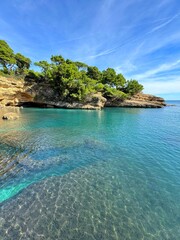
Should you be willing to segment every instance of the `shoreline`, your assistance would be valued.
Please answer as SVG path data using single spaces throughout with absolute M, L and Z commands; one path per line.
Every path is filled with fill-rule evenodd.
M 150 108 L 160 108 L 166 106 L 165 100 L 163 98 L 148 94 L 138 93 L 125 99 L 118 98 L 112 97 L 104 97 L 102 92 L 97 92 L 87 95 L 83 101 L 76 101 L 70 102 L 65 100 L 61 100 L 60 96 L 54 90 L 51 86 L 46 84 L 40 83 L 41 84 L 33 83 L 27 83 L 23 80 L 17 80 L 12 78 L 0 77 L 0 108 L 4 107 L 17 107 L 15 106 L 24 107 L 33 107 L 52 108 L 77 109 L 96 110 L 100 110 L 105 107 L 119 107 Z

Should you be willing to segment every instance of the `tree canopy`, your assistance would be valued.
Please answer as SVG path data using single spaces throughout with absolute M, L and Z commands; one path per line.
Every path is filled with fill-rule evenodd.
M 33 64 L 40 68 L 40 72 L 29 69 L 31 65 L 31 60 L 20 53 L 15 53 L 11 48 L 4 40 L 0 40 L 0 73 L 9 74 L 19 75 L 23 75 L 27 81 L 32 80 L 38 82 L 38 83 L 43 82 L 49 84 L 53 87 L 54 91 L 59 94 L 59 98 L 63 100 L 74 101 L 83 101 L 85 97 L 92 93 L 101 92 L 103 96 L 107 98 L 111 98 L 124 99 L 137 93 L 143 91 L 143 86 L 139 84 L 137 80 L 126 80 L 122 73 L 118 73 L 112 68 L 108 68 L 102 71 L 95 66 L 89 66 L 83 62 L 73 61 L 69 59 L 65 59 L 60 55 L 55 55 L 51 56 L 50 61 L 42 60 Z
M 137 80 L 128 80 L 126 83 L 126 87 L 124 88 L 124 92 L 128 94 L 133 95 L 137 93 L 142 91 L 143 89 L 143 85 L 139 84 Z
M 31 62 L 32 61 L 28 58 L 24 56 L 20 53 L 14 54 L 14 52 L 8 44 L 4 40 L 0 40 L 0 65 L 3 69 L 4 73 L 8 73 L 13 72 L 13 70 L 18 74 L 22 74 L 25 70 L 29 69 Z
M 8 68 L 11 67 L 12 67 L 12 65 L 16 63 L 15 56 L 14 58 L 14 53 L 12 49 L 10 47 L 4 40 L 0 40 L 0 64 L 3 68 L 5 72 L 8 72 Z
M 31 62 L 32 61 L 28 58 L 19 53 L 18 52 L 15 56 L 16 63 L 17 67 L 17 71 L 20 73 L 24 73 L 22 72 L 26 69 L 29 69 Z

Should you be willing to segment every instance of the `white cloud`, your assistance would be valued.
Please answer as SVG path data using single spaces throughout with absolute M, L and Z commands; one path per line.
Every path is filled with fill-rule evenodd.
M 154 95 L 163 94 L 167 94 L 172 93 L 170 94 L 180 93 L 180 77 L 173 80 L 167 81 L 154 81 L 153 79 L 148 81 L 148 82 L 143 83 L 144 87 L 144 92 L 147 93 L 156 94 Z
M 135 70 L 138 68 L 129 60 L 125 61 L 127 62 L 122 63 L 122 65 L 114 68 L 117 73 L 121 73 L 125 74 Z
M 180 15 L 178 14 L 177 14 L 171 18 L 167 21 L 155 27 L 150 31 L 147 33 L 149 34 L 154 32 L 164 27 L 170 23 L 176 18 Z
M 168 71 L 176 69 L 180 66 L 180 59 L 176 60 L 175 62 L 163 64 L 157 67 L 158 68 L 151 69 L 141 74 L 134 75 L 133 78 L 140 80 L 146 80 L 146 79 L 159 73 Z

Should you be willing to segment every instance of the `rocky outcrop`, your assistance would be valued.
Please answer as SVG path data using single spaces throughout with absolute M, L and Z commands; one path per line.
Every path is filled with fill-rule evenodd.
M 26 102 L 33 101 L 33 96 L 27 92 L 24 86 L 24 81 L 22 80 L 13 79 L 13 78 L 0 77 L 0 106 L 18 106 L 20 102 Z
M 101 93 L 97 93 L 87 96 L 83 103 L 81 102 L 72 102 L 74 103 L 61 101 L 60 100 L 58 95 L 50 85 L 45 83 L 27 82 L 23 80 L 18 80 L 12 78 L 0 77 L 0 108 L 4 106 L 26 106 L 43 107 L 47 108 L 52 107 L 61 108 L 98 110 L 104 107 L 131 107 L 158 108 L 162 107 L 166 105 L 162 98 L 146 94 L 140 93 L 130 98 L 123 101 L 118 99 L 107 99 L 103 97 Z
M 164 106 L 166 106 L 164 99 L 162 98 L 147 94 L 139 93 L 134 96 L 130 98 L 123 101 L 120 101 L 116 99 L 112 99 L 107 101 L 105 105 L 105 107 L 128 107 L 145 108 L 160 108 Z
M 82 102 L 75 102 L 71 103 L 62 101 L 58 101 L 58 99 L 55 101 L 47 101 L 47 98 L 44 102 L 44 105 L 45 103 L 47 107 L 56 107 L 61 108 L 76 109 L 80 109 L 95 110 L 99 110 L 103 108 L 105 104 L 106 100 L 107 99 L 103 97 L 101 93 L 97 93 L 87 96 L 87 97 L 82 104 Z
M 100 93 L 93 94 L 87 97 L 86 100 L 85 99 L 87 105 L 91 105 L 95 107 L 98 107 L 103 108 L 107 100 L 107 99 L 103 97 L 101 93 L 99 92 Z
M 73 103 L 61 101 L 60 100 L 58 95 L 50 85 L 45 83 L 25 82 L 23 80 L 19 80 L 11 78 L 0 77 L 0 107 L 7 106 L 28 106 L 51 108 L 50 107 L 77 109 L 83 109 L 98 110 L 104 107 L 106 100 L 101 93 L 92 94 L 87 97 L 83 102 L 73 102 Z

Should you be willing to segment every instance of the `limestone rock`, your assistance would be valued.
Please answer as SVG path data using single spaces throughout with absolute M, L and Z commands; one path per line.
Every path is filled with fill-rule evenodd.
M 21 106 L 23 105 L 28 106 L 49 108 L 50 107 L 64 108 L 77 109 L 82 109 L 99 110 L 105 107 L 125 107 L 154 108 L 158 108 L 166 106 L 164 99 L 151 95 L 140 93 L 130 98 L 123 101 L 119 99 L 113 98 L 108 99 L 104 98 L 100 92 L 98 93 L 88 95 L 83 102 L 72 102 L 74 103 L 62 101 L 61 102 L 60 98 L 53 88 L 53 87 L 48 84 L 43 82 L 39 83 L 32 81 L 25 82 L 24 80 L 18 80 L 11 77 L 8 78 L 0 76 L 0 108 L 7 106 Z
M 104 98 L 100 92 L 93 94 L 87 97 L 85 101 L 87 105 L 90 105 L 96 108 L 100 108 L 99 109 L 103 108 L 107 100 L 108 99 Z
M 103 97 L 101 93 L 95 93 L 97 94 L 92 94 L 88 96 L 87 97 L 84 101 L 85 102 L 75 102 L 71 103 L 62 101 L 55 100 L 57 101 L 49 101 L 45 100 L 44 103 L 47 106 L 62 108 L 75 109 L 79 109 L 96 110 L 101 110 L 103 108 L 106 101 L 106 98 Z
M 106 102 L 105 106 L 108 107 L 128 107 L 145 108 L 160 108 L 164 106 L 166 106 L 164 99 L 162 98 L 147 94 L 139 93 L 129 99 L 123 100 L 125 101 L 120 101 L 116 99 L 111 99 Z
M 18 80 L 11 77 L 9 78 L 4 77 L 0 76 L 0 105 L 3 106 L 18 106 L 23 102 L 33 101 L 33 97 L 29 94 L 26 91 L 23 80 Z

